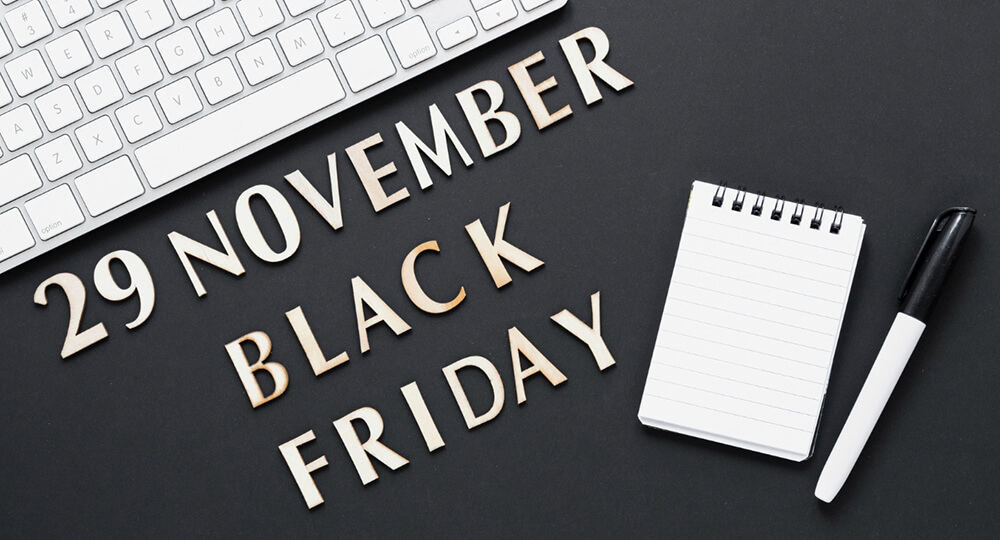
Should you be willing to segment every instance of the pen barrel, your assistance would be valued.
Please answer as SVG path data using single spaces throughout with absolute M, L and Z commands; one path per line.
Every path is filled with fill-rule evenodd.
M 815 493 L 818 498 L 827 502 L 833 499 L 846 480 L 862 451 L 925 327 L 923 322 L 904 313 L 898 313 L 859 395 L 837 440 L 820 476 Z

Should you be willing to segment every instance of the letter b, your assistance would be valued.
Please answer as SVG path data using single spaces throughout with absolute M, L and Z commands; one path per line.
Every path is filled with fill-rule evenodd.
M 265 362 L 271 351 L 271 340 L 265 332 L 259 331 L 253 331 L 225 345 L 227 351 L 251 402 L 253 409 L 282 395 L 287 388 L 288 382 L 287 372 L 282 364 L 275 362 Z M 267 371 L 274 383 L 274 389 L 269 396 L 264 396 L 254 373 L 261 370 Z M 258 360 L 251 365 L 242 347 L 243 341 L 251 341 L 258 348 L 259 354 Z

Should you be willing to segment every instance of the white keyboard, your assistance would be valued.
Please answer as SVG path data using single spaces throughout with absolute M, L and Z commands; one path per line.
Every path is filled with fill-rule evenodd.
M 0 209 L 0 273 L 18 265 L 248 155 L 563 6 L 567 0 L 0 0 Z

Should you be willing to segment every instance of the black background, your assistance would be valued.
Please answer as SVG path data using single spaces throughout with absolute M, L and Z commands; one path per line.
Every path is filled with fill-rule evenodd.
M 0 277 L 0 434 L 0 535 L 165 536 L 398 536 L 432 532 L 450 536 L 619 535 L 995 536 L 1000 529 L 997 510 L 998 300 L 995 208 L 1000 204 L 999 6 L 991 2 L 573 2 L 566 9 L 270 148 Z M 695 179 L 730 183 L 844 207 L 864 217 L 868 226 L 812 460 L 795 463 L 640 426 L 636 414 L 678 243 L 690 184 Z M 950 205 L 972 205 L 980 211 L 960 263 L 853 474 L 832 505 L 813 498 L 814 484 L 895 314 L 895 294 L 934 215 Z M 291 202 L 303 231 L 296 256 L 276 266 L 256 260 L 238 234 L 233 207 L 241 191 L 260 183 L 276 186 Z M 452 95 L 485 78 L 499 81 L 525 130 L 515 147 L 484 161 Z M 421 192 L 394 130 L 400 120 L 427 139 L 431 103 L 437 103 L 477 162 L 448 179 L 432 167 L 435 186 Z M 505 406 L 496 420 L 467 431 L 440 368 L 467 355 L 483 355 L 497 364 L 506 388 Z M 619 94 L 602 85 L 603 102 L 586 107 L 556 41 L 588 25 L 601 27 L 611 39 L 610 63 L 636 83 Z M 132 332 L 123 328 L 139 309 L 135 299 L 114 305 L 97 296 L 91 277 L 96 260 L 115 249 L 130 249 L 145 259 L 155 278 L 157 303 L 150 321 Z M 254 329 L 268 332 L 292 382 L 283 397 L 252 410 L 223 345 Z M 381 479 L 363 487 L 330 422 L 363 405 L 380 410 L 387 427 L 381 440 L 411 461 L 397 472 L 375 464 Z M 111 337 L 66 361 L 58 358 L 67 319 L 66 300 L 53 288 L 47 309 L 32 304 L 36 285 L 62 270 L 81 275 L 89 289 L 84 328 L 103 320 Z M 497 291 L 462 227 L 480 217 L 492 235 L 500 205 L 512 202 L 507 239 L 546 262 L 531 274 L 512 268 L 513 284 Z M 173 230 L 217 246 L 205 212 L 216 210 L 247 270 L 241 278 L 196 263 L 209 295 L 198 299 L 166 237 Z M 375 214 L 343 150 L 378 131 L 387 141 L 370 155 L 376 165 L 393 160 L 400 171 L 384 185 L 409 189 L 409 200 Z M 544 96 L 551 110 L 568 102 L 575 114 L 539 133 L 505 68 L 541 48 L 547 60 L 530 71 L 536 81 L 555 74 L 560 86 Z M 413 328 L 398 338 L 382 324 L 371 331 L 372 351 L 360 355 L 349 280 L 360 274 Z M 516 405 L 506 332 L 515 325 L 569 377 L 556 389 L 537 376 L 526 380 L 527 403 Z M 338 152 L 345 225 L 335 233 L 282 179 L 298 168 L 327 195 L 326 154 Z M 409 249 L 432 238 L 443 251 L 421 257 L 416 270 L 432 297 L 448 299 L 464 284 L 469 297 L 454 312 L 438 316 L 423 315 L 405 298 L 398 267 Z M 565 307 L 589 322 L 589 294 L 602 294 L 603 334 L 618 364 L 600 373 L 586 347 L 547 318 Z M 309 511 L 276 447 L 311 428 L 318 440 L 302 448 L 306 462 L 325 454 L 331 464 L 313 475 L 327 502 Z M 300 304 L 329 357 L 346 349 L 351 361 L 316 379 L 283 313 Z M 448 446 L 429 454 L 398 388 L 416 380 Z M 465 378 L 475 408 L 488 407 L 487 387 L 472 374 Z M 266 235 L 280 245 L 275 224 L 262 217 Z

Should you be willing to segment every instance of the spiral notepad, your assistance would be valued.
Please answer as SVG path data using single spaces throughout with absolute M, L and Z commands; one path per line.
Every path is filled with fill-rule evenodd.
M 810 458 L 831 367 L 865 229 L 863 219 L 840 211 L 701 182 L 693 183 L 685 223 L 639 411 L 639 420 L 644 424 L 798 461 Z

